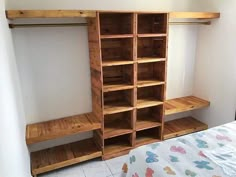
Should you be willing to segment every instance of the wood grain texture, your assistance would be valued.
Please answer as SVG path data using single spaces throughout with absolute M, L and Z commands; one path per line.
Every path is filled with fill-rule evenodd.
M 57 169 L 71 165 L 102 156 L 102 152 L 98 149 L 96 145 L 92 140 L 93 139 L 86 139 L 88 140 L 84 140 L 77 142 L 68 144 L 55 147 L 31 153 L 31 162 L 32 174 L 35 175 Z
M 48 140 L 66 136 L 69 135 L 77 134 L 83 132 L 99 129 L 101 128 L 101 122 L 94 117 L 92 113 L 87 113 L 89 114 L 85 114 L 67 117 L 50 121 L 32 124 L 27 125 L 26 134 L 26 140 L 27 144 L 31 144 Z
M 142 57 L 140 58 L 141 57 L 137 58 L 137 62 L 140 63 L 146 63 L 159 62 L 166 61 L 166 58 L 162 58 L 148 57 Z
M 184 97 L 168 100 L 165 103 L 165 115 L 169 115 L 177 113 L 189 111 L 202 108 L 208 107 L 210 104 L 210 102 L 194 96 L 186 96 L 188 97 Z
M 106 59 L 108 60 L 103 60 L 102 65 L 104 67 L 112 66 L 127 65 L 134 64 L 134 61 L 129 60 L 115 59 Z
M 66 18 L 83 17 L 96 17 L 96 11 L 78 10 L 7 10 L 6 13 L 7 18 L 9 19 L 26 18 Z
M 153 79 L 149 79 L 145 80 L 138 80 L 137 85 L 138 88 L 150 86 L 164 85 L 166 83 L 163 81 L 161 81 Z
M 145 130 L 137 131 L 136 132 L 136 147 L 147 144 L 157 142 L 161 140 L 160 129 L 159 125 L 158 127 L 153 128 Z
M 167 139 L 176 137 L 191 133 L 207 129 L 208 127 L 207 125 L 203 123 L 192 117 L 185 117 L 187 118 L 182 118 L 166 122 L 165 123 L 164 135 L 164 139 Z
M 152 98 L 147 98 L 143 99 L 138 99 L 137 102 L 137 107 L 136 105 L 137 109 L 149 107 L 154 106 L 161 105 L 164 103 L 162 101 Z
M 220 18 L 220 13 L 216 12 L 171 12 L 170 11 L 169 16 L 170 19 L 175 18 L 183 18 L 198 19 L 213 19 Z

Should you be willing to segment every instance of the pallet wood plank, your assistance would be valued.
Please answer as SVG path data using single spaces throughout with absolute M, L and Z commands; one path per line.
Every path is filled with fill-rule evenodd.
M 171 12 L 170 11 L 169 16 L 170 19 L 175 18 L 183 18 L 198 19 L 213 19 L 220 18 L 220 13 L 216 12 Z
M 80 10 L 7 10 L 6 13 L 7 18 L 9 19 L 26 18 L 66 18 L 83 17 L 96 17 L 96 11 Z
M 137 109 L 149 107 L 153 106 L 162 105 L 163 103 L 163 102 L 158 100 L 154 98 L 148 98 L 144 99 L 138 99 L 137 102 L 137 107 L 136 105 Z
M 165 115 L 169 115 L 177 113 L 189 111 L 198 109 L 208 107 L 210 104 L 210 102 L 194 96 L 186 96 L 188 97 L 184 97 L 173 99 L 172 99 L 165 101 Z
M 160 81 L 155 79 L 149 79 L 147 80 L 138 80 L 137 82 L 137 86 L 138 88 L 150 86 L 163 85 L 166 83 L 164 81 Z
M 48 140 L 66 136 L 83 132 L 99 129 L 101 128 L 101 124 L 100 121 L 95 118 L 92 113 L 86 113 L 88 114 L 77 115 L 63 118 L 49 121 L 32 124 L 27 125 L 26 134 L 26 140 L 27 144 L 31 144 Z
M 81 141 L 64 145 L 58 146 L 51 148 L 31 153 L 31 162 L 32 174 L 35 175 L 43 173 L 57 169 L 71 165 L 102 156 L 102 152 L 98 149 L 96 145 L 93 141 L 92 139 L 87 139 Z

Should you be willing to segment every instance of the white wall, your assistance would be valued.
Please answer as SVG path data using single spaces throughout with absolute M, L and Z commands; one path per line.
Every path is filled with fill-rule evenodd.
M 214 126 L 233 121 L 235 113 L 236 105 L 236 58 L 235 60 L 236 23 L 235 19 L 236 13 L 235 9 L 236 7 L 236 1 L 232 0 L 223 1 L 219 0 L 205 0 L 202 3 L 202 9 L 212 11 L 219 11 L 221 14 L 221 18 L 215 21 L 212 25 L 205 27 L 201 27 L 199 33 L 197 52 L 195 81 L 194 86 L 194 94 L 207 99 L 211 101 L 211 105 L 210 108 L 202 111 L 195 111 L 195 116 L 199 118 L 211 126 Z
M 25 122 L 23 109 L 21 100 L 19 83 L 17 70 L 16 66 L 11 34 L 8 28 L 8 23 L 5 16 L 5 8 L 4 1 L 0 1 L 0 66 L 0 115 L 1 119 L 0 128 L 0 177 L 30 177 L 30 167 L 28 151 L 25 142 Z

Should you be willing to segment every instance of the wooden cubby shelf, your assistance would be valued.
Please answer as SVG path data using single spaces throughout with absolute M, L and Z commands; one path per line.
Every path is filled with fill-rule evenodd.
M 172 19 L 180 18 L 191 19 L 215 19 L 220 18 L 220 13 L 216 12 L 170 12 L 169 14 L 169 18 Z
M 148 57 L 144 57 L 140 58 L 141 57 L 137 58 L 137 63 L 146 63 L 159 62 L 166 61 L 166 58 L 157 58 L 153 57 L 155 58 Z
M 114 59 L 110 60 L 112 59 L 106 59 L 108 60 L 103 60 L 102 65 L 104 67 L 114 66 L 125 65 L 130 65 L 134 64 L 134 61 L 128 60 Z
M 93 141 L 93 139 L 87 139 L 81 141 L 64 145 L 58 146 L 52 148 L 46 149 L 40 151 L 32 152 L 31 155 L 31 164 L 32 174 L 35 175 L 39 174 L 71 165 L 102 156 L 102 152 L 96 145 Z
M 100 38 L 103 39 L 110 39 L 123 38 L 133 38 L 134 35 L 130 34 L 121 34 L 119 35 L 101 35 Z
M 104 118 L 104 139 L 110 138 L 126 134 L 129 134 L 133 132 L 132 126 L 131 121 L 132 123 L 132 111 L 126 111 L 128 112 L 116 113 L 118 114 L 105 115 Z
M 83 132 L 99 129 L 101 128 L 101 122 L 94 117 L 92 113 L 86 113 L 88 114 L 77 115 L 63 118 L 50 121 L 43 122 L 32 124 L 27 125 L 26 132 L 26 140 L 27 144 L 31 144 L 44 141 L 53 139 Z
M 190 117 L 185 117 L 187 118 L 182 118 L 166 122 L 165 121 L 164 135 L 164 139 L 167 139 L 176 137 L 191 133 L 207 129 L 208 127 L 207 125 L 201 122 L 194 118 Z
M 161 127 L 154 127 L 154 128 L 138 131 L 136 133 L 136 147 L 147 144 L 156 142 L 161 141 L 161 136 L 160 132 Z
M 184 97 L 173 99 L 172 99 L 165 101 L 165 115 L 169 115 L 173 114 L 178 113 L 189 111 L 203 108 L 208 107 L 210 104 L 210 102 L 194 96 L 186 96 L 188 97 Z
M 137 86 L 138 88 L 150 86 L 164 85 L 166 83 L 164 81 L 154 80 L 155 79 L 151 79 L 149 80 L 141 80 L 137 81 Z

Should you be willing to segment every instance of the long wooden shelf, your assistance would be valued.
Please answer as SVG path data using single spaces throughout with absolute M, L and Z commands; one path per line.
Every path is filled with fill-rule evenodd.
M 117 59 L 119 60 L 103 60 L 102 62 L 102 66 L 105 67 L 113 66 L 126 65 L 134 64 L 134 61 L 130 60 L 121 60 Z
M 136 36 L 141 37 L 165 37 L 168 35 L 166 34 L 139 34 Z
M 160 105 L 164 103 L 156 99 L 152 98 L 148 98 L 146 99 L 138 99 L 137 102 L 137 106 L 136 106 L 138 109 L 143 108 L 154 106 Z
M 176 137 L 187 134 L 203 130 L 207 129 L 208 127 L 207 125 L 199 121 L 192 117 L 185 117 L 187 118 L 182 118 L 166 122 L 165 121 L 164 132 L 164 139 L 167 139 Z
M 112 103 L 105 105 L 104 106 L 103 114 L 105 115 L 117 113 L 122 112 L 133 110 L 134 108 L 127 103 L 125 102 L 119 102 L 115 103 Z
M 137 82 L 137 86 L 138 88 L 150 86 L 163 85 L 166 83 L 164 81 L 154 80 L 156 79 L 151 79 L 149 80 L 138 80 Z
M 96 11 L 80 10 L 7 10 L 6 13 L 7 18 L 10 19 L 27 18 L 66 18 L 83 17 L 96 17 Z
M 189 111 L 198 109 L 208 107 L 210 104 L 210 102 L 194 96 L 186 96 L 188 97 L 183 97 L 169 100 L 165 101 L 165 115 L 169 115 L 177 113 Z
M 220 18 L 220 13 L 216 12 L 170 12 L 169 14 L 169 18 L 185 18 L 190 19 L 188 18 L 193 19 L 213 19 Z
M 96 145 L 93 141 L 93 139 L 87 139 L 77 142 L 68 144 L 55 147 L 31 153 L 31 162 L 32 174 L 35 175 L 57 169 L 71 165 L 102 156 L 102 151 L 98 149 Z
M 125 90 L 134 88 L 135 87 L 131 84 L 127 84 L 129 83 L 125 84 L 127 83 L 116 83 L 112 84 L 104 84 L 103 88 L 103 92 L 108 92 L 112 91 Z
M 85 114 L 73 116 L 63 118 L 50 121 L 32 124 L 27 125 L 26 132 L 26 140 L 27 144 L 31 144 L 48 140 L 66 136 L 83 132 L 99 129 L 101 128 L 101 123 L 91 114 L 93 113 L 88 113 L 86 114 Z

